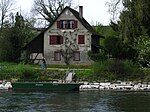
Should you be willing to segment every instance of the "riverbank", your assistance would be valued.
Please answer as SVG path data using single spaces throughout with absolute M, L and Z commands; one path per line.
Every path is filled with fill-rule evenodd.
M 81 85 L 80 88 L 82 90 L 94 90 L 92 89 L 97 90 L 123 90 L 127 91 L 125 90 L 132 91 L 150 91 L 150 82 L 126 82 L 118 81 L 113 83 L 109 82 L 97 82 L 91 83 L 87 82 L 83 82 L 84 84 L 85 85 Z
M 91 83 L 86 81 L 87 82 L 79 82 L 84 84 L 79 86 L 80 90 L 110 90 L 125 91 L 150 91 L 150 82 L 124 82 L 126 81 L 122 82 L 124 81 L 110 82 L 95 82 Z M 7 89 L 12 87 L 11 82 L 11 81 L 4 80 L 3 82 L 1 79 L 0 84 L 0 88 L 1 90 L 6 89 L 7 91 Z M 62 83 L 62 81 L 58 82 L 54 81 L 55 85 L 57 83 L 59 83 L 57 84 Z

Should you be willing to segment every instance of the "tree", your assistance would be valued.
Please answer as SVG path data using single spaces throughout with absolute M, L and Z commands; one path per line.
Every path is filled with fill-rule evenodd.
M 70 6 L 73 4 L 73 0 L 34 0 L 33 11 L 34 12 L 40 16 L 40 17 L 42 16 L 48 23 L 52 23 L 53 21 L 60 13 L 64 8 L 66 6 L 72 7 Z
M 63 31 L 59 30 L 59 32 L 57 29 L 53 29 L 49 32 L 54 32 L 63 37 L 63 43 L 57 51 L 60 52 L 61 52 L 63 58 L 66 65 L 69 65 L 71 60 L 74 56 L 74 53 L 79 50 L 79 48 L 77 42 L 77 37 L 79 33 L 81 34 L 85 33 L 83 34 L 88 34 L 88 30 L 87 32 L 81 29 L 77 29 L 73 31 Z
M 109 7 L 108 12 L 111 14 L 112 18 L 111 16 L 111 21 L 116 22 L 117 22 L 119 16 L 121 11 L 122 11 L 122 1 L 124 0 L 110 0 L 106 2 L 106 5 Z
M 64 44 L 62 45 L 60 50 L 62 54 L 63 59 L 64 57 L 64 61 L 66 64 L 67 65 L 71 64 L 70 63 L 70 59 L 74 56 L 74 52 L 78 50 L 79 49 L 77 44 L 76 43 L 77 32 L 79 31 L 75 30 L 74 32 L 69 31 L 65 31 L 63 34 L 64 40 Z
M 14 7 L 12 7 L 14 4 L 14 0 L 0 0 L 0 7 L 1 21 L 1 29 L 2 27 L 3 29 L 4 21 L 6 18 L 8 14 L 12 9 Z
M 29 42 L 30 39 L 34 37 L 34 31 L 33 33 L 32 29 L 31 25 L 30 25 L 28 20 L 25 20 L 23 16 L 21 14 L 17 13 L 14 19 L 14 17 L 11 18 L 16 20 L 10 20 L 15 22 L 12 23 L 12 25 L 9 25 L 10 23 L 6 25 L 5 26 L 1 31 L 1 35 L 0 36 L 1 39 L 0 44 L 0 61 L 6 61 L 19 62 L 21 57 L 22 49 L 22 48 L 25 44 L 25 43 Z
M 116 0 L 119 1 L 117 2 L 122 1 L 123 7 L 123 9 L 120 15 L 120 20 L 118 21 L 119 31 L 119 37 L 123 43 L 124 44 L 127 46 L 128 50 L 127 56 L 129 56 L 131 55 L 130 52 L 132 53 L 132 60 L 136 59 L 136 62 L 142 63 L 142 65 L 147 66 L 149 63 L 149 56 L 150 56 L 149 52 L 149 48 L 150 30 L 150 20 L 149 22 L 150 16 L 150 1 L 148 0 Z M 143 32 L 144 30 L 144 34 Z
M 12 48 L 14 55 L 12 57 L 14 61 L 20 61 L 22 50 L 22 49 L 26 43 L 28 43 L 35 35 L 33 31 L 32 26 L 28 20 L 24 19 L 24 18 L 20 13 L 19 15 L 18 11 L 15 17 L 15 21 L 14 26 L 12 29 L 12 34 L 11 38 Z
M 143 32 L 141 36 L 140 34 L 140 37 L 138 39 L 137 44 L 135 44 L 134 48 L 136 49 L 138 53 L 137 60 L 137 61 L 141 66 L 146 67 L 150 67 L 150 47 L 149 49 L 150 45 L 150 39 L 147 33 L 145 32 L 148 32 L 144 29 L 142 29 L 142 33 Z
M 11 61 L 11 56 L 13 55 L 12 50 L 12 45 L 10 41 L 11 33 L 11 31 L 9 27 L 4 27 L 6 28 L 2 30 L 4 31 L 1 32 L 0 39 L 1 37 L 0 42 L 0 61 Z

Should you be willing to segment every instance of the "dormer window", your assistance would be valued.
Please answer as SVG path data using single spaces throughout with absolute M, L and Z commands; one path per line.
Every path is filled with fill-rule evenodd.
M 65 29 L 69 26 L 68 25 L 67 21 L 62 21 L 61 26 L 64 30 Z
M 74 23 L 76 23 L 72 20 L 73 21 L 69 21 L 69 28 L 72 29 L 74 28 Z
M 73 29 L 77 28 L 77 21 L 75 20 L 59 20 L 61 21 L 57 21 L 57 28 L 62 29 Z

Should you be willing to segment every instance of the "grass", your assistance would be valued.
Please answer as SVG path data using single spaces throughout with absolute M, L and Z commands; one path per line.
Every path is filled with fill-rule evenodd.
M 8 80 L 14 79 L 25 80 L 44 80 L 59 79 L 63 79 L 65 73 L 67 69 L 75 69 L 78 74 L 77 78 L 78 76 L 81 80 L 82 78 L 82 74 L 84 74 L 84 76 L 85 76 L 90 73 L 90 70 L 91 66 L 72 66 L 74 65 L 66 66 L 59 66 L 61 65 L 57 66 L 52 66 L 48 65 L 46 70 L 42 69 L 41 70 L 41 65 L 22 64 L 22 63 L 17 64 L 17 63 L 2 62 L 1 61 L 0 66 L 6 67 L 4 68 L 0 68 L 0 80 L 5 80 L 3 79 Z M 59 70 L 59 69 L 63 69 L 64 70 Z M 81 70 L 82 68 L 84 70 Z M 78 70 L 79 68 L 80 70 Z M 86 70 L 87 68 L 88 70 Z
M 4 66 L 7 68 L 0 68 L 0 80 L 9 80 L 13 79 L 26 80 L 42 80 L 63 79 L 66 71 L 68 69 L 74 69 L 78 80 L 95 81 L 102 81 L 106 80 L 110 81 L 119 80 L 141 80 L 150 81 L 150 69 L 141 70 L 139 68 L 129 61 L 122 61 L 121 64 L 117 62 L 113 63 L 109 63 L 109 68 L 108 66 L 108 62 L 98 62 L 92 65 L 88 66 L 80 66 L 72 65 L 66 66 L 56 65 L 48 65 L 47 68 L 49 69 L 41 69 L 41 65 L 22 64 L 22 63 L 17 64 L 17 63 L 0 62 L 0 66 Z M 110 68 L 111 66 L 111 70 Z M 124 66 L 124 70 L 123 68 Z

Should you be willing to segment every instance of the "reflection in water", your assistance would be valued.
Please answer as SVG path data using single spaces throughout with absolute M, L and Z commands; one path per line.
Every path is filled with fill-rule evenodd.
M 70 92 L 24 92 L 4 91 L 0 90 L 0 112 L 51 112 L 100 112 L 150 112 L 150 105 L 149 107 L 150 101 L 150 93 L 148 92 L 127 92 L 107 91 L 90 91 Z

